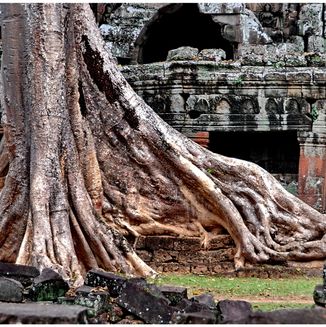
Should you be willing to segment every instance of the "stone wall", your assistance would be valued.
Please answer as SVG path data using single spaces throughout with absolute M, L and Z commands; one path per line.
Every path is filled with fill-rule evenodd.
M 209 242 L 206 250 L 201 244 L 201 239 L 195 237 L 191 238 L 164 236 L 143 236 L 139 237 L 135 245 L 136 252 L 146 263 L 159 273 L 187 274 L 188 273 L 202 275 L 211 275 L 236 277 L 282 278 L 287 278 L 295 276 L 314 276 L 320 277 L 323 265 L 323 261 L 317 261 L 310 263 L 294 263 L 289 262 L 282 264 L 273 263 L 267 264 L 246 264 L 245 268 L 235 272 L 233 259 L 235 252 L 235 246 L 233 241 L 229 235 L 222 234 L 212 238 Z
M 326 183 L 324 178 L 326 171 L 326 64 L 325 44 L 326 40 L 325 4 L 250 3 L 152 4 L 136 4 L 107 5 L 106 21 L 100 27 L 105 40 L 120 64 L 123 73 L 136 92 L 168 123 L 203 146 L 219 153 L 255 162 L 275 175 L 287 189 L 322 212 L 326 211 Z M 236 148 L 247 149 L 248 155 L 229 151 Z M 284 145 L 278 152 L 274 151 L 280 144 Z M 287 165 L 277 165 L 284 161 Z M 264 141 L 267 147 L 263 151 Z M 247 138 L 249 143 L 242 143 Z
M 164 236 L 154 236 L 140 237 L 136 244 L 136 251 L 141 258 L 154 269 L 158 272 L 172 272 L 183 273 L 206 274 L 212 274 L 224 271 L 234 271 L 233 261 L 235 246 L 232 238 L 228 235 L 219 235 L 210 240 L 207 250 L 202 247 L 200 238 L 184 238 Z

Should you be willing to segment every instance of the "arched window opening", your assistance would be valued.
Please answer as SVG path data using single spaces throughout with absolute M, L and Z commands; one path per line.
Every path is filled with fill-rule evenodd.
M 220 25 L 214 23 L 210 15 L 200 13 L 197 4 L 172 4 L 160 9 L 157 15 L 148 25 L 135 44 L 138 49 L 138 55 L 136 60 L 138 64 L 165 61 L 169 50 L 184 46 L 188 46 L 200 49 L 199 50 L 212 48 L 223 49 L 226 53 L 226 59 L 233 59 L 233 45 L 228 41 L 222 38 Z

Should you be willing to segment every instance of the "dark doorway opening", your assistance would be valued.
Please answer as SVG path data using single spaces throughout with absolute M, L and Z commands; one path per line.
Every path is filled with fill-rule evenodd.
M 200 13 L 197 4 L 172 4 L 160 9 L 156 17 L 147 27 L 136 43 L 139 48 L 137 63 L 147 63 L 165 61 L 169 50 L 184 46 L 189 46 L 197 48 L 201 51 L 202 49 L 215 48 L 223 49 L 226 53 L 226 59 L 233 59 L 233 44 L 222 38 L 220 26 L 213 21 L 210 15 Z
M 272 174 L 298 174 L 298 170 L 300 150 L 296 131 L 270 131 L 266 132 L 210 132 L 209 150 L 227 156 L 241 159 L 253 162 L 265 169 Z

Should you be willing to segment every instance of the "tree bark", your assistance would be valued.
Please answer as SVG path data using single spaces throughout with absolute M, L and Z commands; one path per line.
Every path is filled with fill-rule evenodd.
M 3 69 L 4 145 L 0 157 L 1 176 L 6 176 L 0 196 L 0 260 L 53 268 L 76 285 L 80 283 L 87 269 L 97 267 L 112 271 L 121 271 L 128 274 L 149 275 L 155 273 L 136 254 L 124 236 L 157 235 L 202 236 L 204 247 L 219 226 L 229 231 L 236 244 L 235 267 L 242 267 L 246 261 L 257 262 L 324 259 L 326 254 L 325 239 L 326 222 L 324 216 L 289 193 L 267 172 L 255 164 L 214 154 L 191 141 L 165 123 L 136 94 L 122 76 L 104 45 L 88 4 L 5 4 L 3 8 Z

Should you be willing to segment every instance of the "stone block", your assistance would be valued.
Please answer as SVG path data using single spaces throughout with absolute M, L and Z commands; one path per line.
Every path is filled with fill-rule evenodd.
M 191 298 L 191 300 L 197 302 L 206 306 L 211 310 L 216 310 L 216 304 L 214 298 L 211 294 L 201 294 L 196 296 L 195 296 Z
M 320 36 L 313 35 L 308 38 L 308 52 L 324 53 L 325 51 L 325 43 L 326 41 L 324 37 Z
M 242 56 L 241 59 L 242 65 L 245 66 L 263 66 L 265 65 L 264 56 L 262 55 L 252 54 L 250 55 Z
M 324 285 L 317 285 L 314 290 L 313 294 L 313 298 L 316 305 L 324 307 L 326 306 L 326 294 L 325 290 Z
M 280 88 L 282 87 L 275 88 L 277 87 L 270 87 L 265 89 L 265 97 L 267 98 L 271 97 L 273 98 L 286 97 L 287 95 L 287 88 L 284 87 Z
M 303 67 L 307 66 L 307 64 L 306 57 L 303 55 L 292 55 L 288 54 L 290 55 L 285 55 L 284 59 L 285 61 L 285 65 L 288 67 Z
M 70 324 L 84 324 L 88 323 L 87 314 L 87 309 L 77 305 L 63 305 L 51 304 L 29 303 L 20 304 L 10 303 L 0 303 L 0 323 L 3 324 Z
M 224 50 L 220 49 L 204 49 L 198 53 L 198 60 L 210 61 L 219 62 L 225 59 L 226 59 L 226 54 Z
M 183 251 L 197 251 L 201 249 L 201 242 L 200 238 L 183 238 L 181 239 L 179 238 L 174 241 L 174 249 L 178 251 L 182 250 Z
M 294 86 L 290 85 L 287 89 L 287 96 L 290 97 L 301 97 L 302 87 L 300 86 Z
M 22 284 L 16 280 L 3 277 L 0 277 L 0 301 L 3 302 L 18 302 L 18 303 L 23 301 L 23 294 L 24 288 Z
M 140 258 L 144 261 L 146 262 L 150 262 L 153 258 L 153 253 L 145 250 L 137 250 L 137 253 Z
M 31 285 L 35 277 L 39 276 L 40 274 L 39 270 L 36 268 L 32 266 L 21 265 L 17 264 L 7 263 L 0 262 L 0 276 L 6 277 L 12 279 L 14 279 L 22 283 L 23 286 L 27 286 Z
M 286 75 L 282 72 L 278 72 L 274 71 L 272 72 L 266 73 L 264 77 L 265 80 L 268 81 L 285 81 L 286 79 Z
M 166 61 L 182 61 L 193 60 L 197 59 L 198 54 L 198 50 L 199 49 L 186 46 L 184 47 L 180 47 L 176 49 L 169 50 L 168 53 Z
M 126 310 L 137 317 L 141 319 L 146 323 L 153 324 L 168 324 L 171 320 L 172 315 L 175 309 L 169 305 L 170 303 L 168 299 L 164 297 L 159 288 L 154 285 L 148 284 L 144 279 L 130 279 L 124 283 L 121 293 L 117 299 L 117 303 Z
M 307 55 L 306 57 L 308 65 L 308 66 L 319 67 L 325 67 L 326 65 L 326 54 L 324 53 L 315 53 L 311 55 Z M 325 74 L 325 72 L 322 73 Z
M 180 251 L 178 259 L 178 262 L 182 264 L 203 264 L 208 263 L 209 259 L 208 258 L 207 251 Z
M 224 25 L 221 31 L 223 38 L 231 42 L 236 42 L 240 43 L 242 40 L 242 33 L 240 28 L 239 27 L 240 25 L 235 26 L 233 25 Z
M 201 13 L 208 14 L 232 14 L 244 12 L 245 8 L 245 5 L 241 3 L 218 3 L 214 2 L 216 3 L 200 3 L 198 4 L 199 10 Z
M 147 236 L 146 239 L 146 249 L 153 250 L 165 249 L 166 250 L 174 250 L 174 243 L 178 238 L 173 237 L 157 236 Z
M 210 324 L 216 323 L 217 312 L 216 307 L 212 308 L 206 304 L 200 303 L 196 299 L 188 300 L 184 299 L 179 302 L 177 306 L 176 305 L 177 311 L 173 315 L 172 319 L 172 323 L 176 323 L 180 324 L 185 322 L 190 323 L 190 319 L 194 324 L 196 320 L 198 322 L 202 321 L 206 321 L 206 323 L 212 323 Z
M 260 312 L 258 311 L 250 313 L 247 317 L 244 317 L 236 321 L 233 321 L 233 323 L 240 324 L 291 324 L 295 325 L 302 324 L 326 324 L 326 309 L 317 307 L 312 309 L 304 309 L 282 310 L 277 310 L 269 312 Z
M 88 272 L 85 278 L 85 285 L 87 286 L 98 287 L 96 286 L 106 287 L 111 297 L 117 297 L 121 292 L 122 287 L 124 284 L 126 280 L 126 278 L 110 273 L 97 269 L 93 269 L 89 271 Z
M 214 313 L 207 311 L 203 312 L 186 313 L 178 312 L 180 313 L 175 313 L 172 318 L 172 323 L 175 324 L 194 324 L 198 325 L 207 324 L 215 324 L 216 322 L 216 318 L 214 314 Z
M 161 271 L 166 272 L 177 272 L 181 274 L 185 274 L 190 273 L 191 269 L 190 265 L 188 264 L 184 264 L 179 262 L 177 263 L 164 263 L 160 266 L 163 270 Z M 158 271 L 157 269 L 156 271 Z
M 323 32 L 323 21 L 322 17 L 323 11 L 323 3 L 315 3 L 313 4 L 305 4 L 301 6 L 299 15 L 299 19 L 297 22 L 299 30 L 299 35 L 303 36 L 307 35 L 311 35 L 322 36 Z
M 218 318 L 218 322 L 224 324 L 237 322 L 237 321 L 245 318 L 249 316 L 249 315 L 252 311 L 252 307 L 250 303 L 245 301 L 222 300 L 217 303 Z
M 39 276 L 35 278 L 31 288 L 29 292 L 29 297 L 34 301 L 56 301 L 58 297 L 63 297 L 69 289 L 67 282 L 63 280 L 61 276 L 50 268 L 45 268 Z
M 207 254 L 208 261 L 210 264 L 214 264 L 227 261 L 233 262 L 234 257 L 235 253 L 235 248 L 226 248 L 228 249 L 223 249 L 208 251 Z
M 197 265 L 191 265 L 191 273 L 196 274 L 207 274 L 209 272 L 209 268 L 208 265 L 199 264 Z
M 215 23 L 222 24 L 232 25 L 235 26 L 240 24 L 240 15 L 236 14 L 217 14 L 219 15 L 214 15 L 213 14 L 212 19 Z
M 179 253 L 177 251 L 163 250 L 155 250 L 153 254 L 153 261 L 156 262 L 162 263 L 176 261 Z
M 135 244 L 136 251 L 137 250 L 142 250 L 146 249 L 146 237 L 144 236 L 139 236 L 136 241 Z
M 82 286 L 76 289 L 76 293 L 75 304 L 87 307 L 89 316 L 96 316 L 106 311 L 110 308 L 109 301 L 110 297 L 109 292 L 88 286 Z
M 187 288 L 174 286 L 163 285 L 158 287 L 159 289 L 162 293 L 170 302 L 172 306 L 174 306 L 178 304 L 182 299 L 187 299 Z

